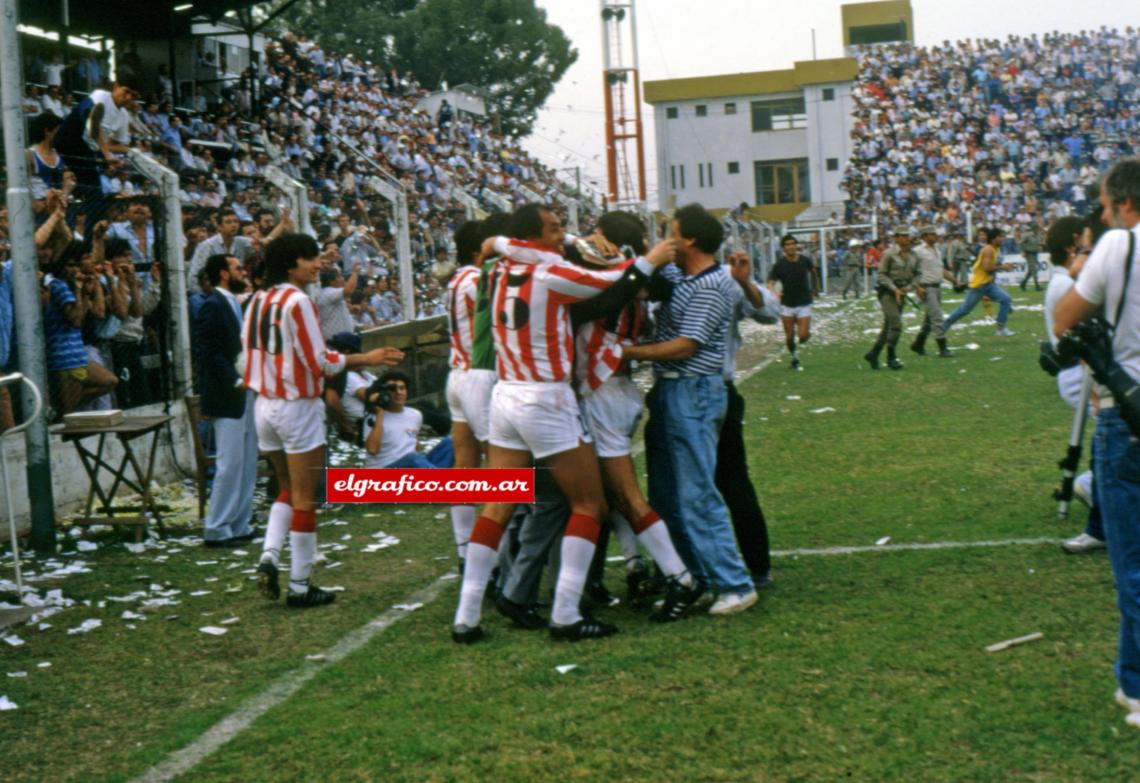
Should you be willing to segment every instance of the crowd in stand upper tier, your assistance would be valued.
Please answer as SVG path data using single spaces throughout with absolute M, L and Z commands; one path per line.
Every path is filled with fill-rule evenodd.
M 1091 188 L 1112 160 L 1135 153 L 1140 145 L 1140 87 L 1140 32 L 1129 26 L 1122 32 L 1104 29 L 1082 33 L 1012 36 L 1004 41 L 975 40 L 924 48 L 907 44 L 886 45 L 858 50 L 859 72 L 854 97 L 853 154 L 845 173 L 848 223 L 870 222 L 875 213 L 882 233 L 901 223 L 908 226 L 964 224 L 966 210 L 973 212 L 973 226 L 1002 225 L 1012 230 L 1033 222 L 1045 227 L 1056 217 L 1086 209 Z
M 106 165 L 93 188 L 85 189 L 51 148 L 60 122 L 89 94 L 110 87 L 107 55 L 89 54 L 67 65 L 51 50 L 24 52 L 29 85 L 22 105 L 29 129 L 28 163 L 32 184 L 43 285 L 49 373 L 58 372 L 75 399 L 67 402 L 52 388 L 57 413 L 71 409 L 75 400 L 96 397 L 96 405 L 129 407 L 161 398 L 156 372 L 169 307 L 188 306 L 192 314 L 201 296 L 199 274 L 208 255 L 222 249 L 239 257 L 254 278 L 265 243 L 279 232 L 304 228 L 302 216 L 291 214 L 289 197 L 266 177 L 271 165 L 307 185 L 311 227 L 320 242 L 326 266 L 344 269 L 338 284 L 351 292 L 347 313 L 358 330 L 399 322 L 407 317 L 398 282 L 395 214 L 381 193 L 384 182 L 402 187 L 407 197 L 414 281 L 414 318 L 443 314 L 444 279 L 452 266 L 452 232 L 467 216 L 462 197 L 489 211 L 506 210 L 537 197 L 552 203 L 561 188 L 552 171 L 533 160 L 516 141 L 498 133 L 493 119 L 460 112 L 445 102 L 430 112 L 418 105 L 429 94 L 409 72 L 402 75 L 344 53 L 327 52 L 304 36 L 289 34 L 267 43 L 261 71 L 221 87 L 198 88 L 174 104 L 172 82 L 164 66 L 146 68 L 132 44 L 119 50 L 115 73 L 139 95 L 114 143 L 147 151 L 178 173 L 190 302 L 174 303 L 161 295 L 163 217 L 156 185 L 130 164 Z M 16 366 L 12 279 L 10 265 L 0 269 L 0 370 Z M 9 256 L 7 214 L 0 208 L 0 263 Z M 12 419 L 5 400 L 0 399 L 0 427 Z M 100 93 L 109 113 L 115 111 L 111 93 Z M 114 399 L 95 393 L 109 388 Z

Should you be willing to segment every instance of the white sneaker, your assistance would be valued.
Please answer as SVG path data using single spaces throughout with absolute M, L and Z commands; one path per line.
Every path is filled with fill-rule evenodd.
M 1086 471 L 1075 478 L 1073 488 L 1073 495 L 1090 509 L 1094 507 L 1092 484 L 1093 476 L 1091 471 Z
M 1115 692 L 1114 697 L 1117 703 L 1126 709 L 1131 713 L 1140 713 L 1140 699 L 1131 698 L 1125 695 L 1122 690 L 1118 687 Z
M 996 330 L 995 335 L 1005 337 L 1010 337 L 1015 335 L 1016 333 L 1007 328 L 999 325 Z
M 1126 716 L 1125 721 L 1127 725 L 1135 727 L 1140 728 L 1140 712 L 1131 712 Z
M 1076 554 L 1090 552 L 1106 548 L 1106 542 L 1096 538 L 1084 532 L 1071 539 L 1067 540 L 1062 543 L 1062 548 L 1067 552 Z M 1140 701 L 1137 701 L 1138 709 L 1135 711 L 1140 711 Z
M 758 602 L 758 594 L 754 589 L 746 593 L 729 593 L 721 595 L 710 608 L 708 614 L 716 616 L 726 616 L 744 611 Z

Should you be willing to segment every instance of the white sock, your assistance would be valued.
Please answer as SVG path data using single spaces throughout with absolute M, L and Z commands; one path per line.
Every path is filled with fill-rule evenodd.
M 476 519 L 476 507 L 469 505 L 452 505 L 450 509 L 453 532 L 457 548 L 458 558 L 466 559 L 468 544 Z
M 290 567 L 289 592 L 293 594 L 304 594 L 308 590 L 310 574 L 317 555 L 317 541 L 315 532 L 304 532 L 290 531 L 291 560 Z
M 498 560 L 498 551 L 483 544 L 473 542 L 468 544 L 459 604 L 457 608 L 454 623 L 456 625 L 464 625 L 472 628 L 479 625 L 481 617 L 481 606 L 484 594 L 492 572 Z
M 693 580 L 677 552 L 669 535 L 667 527 L 663 520 L 657 520 L 638 534 L 638 538 L 665 574 L 669 577 L 675 577 L 686 587 L 691 586 Z
M 609 514 L 608 519 L 616 537 L 623 555 L 627 561 L 640 556 L 640 552 L 637 537 L 628 521 L 621 513 L 614 511 Z
M 289 531 L 292 519 L 293 510 L 291 504 L 278 501 L 273 503 L 270 509 L 263 547 L 263 552 L 260 560 L 263 562 L 267 560 L 277 566 L 284 544 L 286 535 Z
M 571 625 L 582 619 L 579 606 L 584 586 L 596 547 L 595 543 L 577 536 L 567 535 L 562 538 L 560 567 L 551 618 L 551 622 L 558 625 Z

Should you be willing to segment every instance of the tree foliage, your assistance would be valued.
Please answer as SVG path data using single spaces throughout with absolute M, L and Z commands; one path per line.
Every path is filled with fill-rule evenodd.
M 560 28 L 548 22 L 545 11 L 536 7 L 534 0 L 305 0 L 284 16 L 284 27 L 313 37 L 327 50 L 346 51 L 386 66 L 412 71 L 424 86 L 434 89 L 444 82 L 452 86 L 467 82 L 485 89 L 489 108 L 499 113 L 505 133 L 523 135 L 529 132 L 537 112 L 578 54 Z

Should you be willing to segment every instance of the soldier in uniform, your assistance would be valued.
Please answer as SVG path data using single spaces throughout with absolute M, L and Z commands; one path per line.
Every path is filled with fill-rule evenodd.
M 845 301 L 849 289 L 854 289 L 856 298 L 860 298 L 859 285 L 864 265 L 863 243 L 861 239 L 856 238 L 849 240 L 848 249 L 845 258 L 845 275 L 842 296 Z
M 946 249 L 947 265 L 959 284 L 964 284 L 968 279 L 970 266 L 975 259 L 975 255 L 965 240 L 961 229 L 955 227 L 950 235 L 950 241 Z
M 925 342 L 929 335 L 933 334 L 939 349 L 938 357 L 949 358 L 953 355 L 948 349 L 943 324 L 943 314 L 941 306 L 941 284 L 946 281 L 952 285 L 958 284 L 951 272 L 944 268 L 936 244 L 937 235 L 934 226 L 927 225 L 920 228 L 919 232 L 922 242 L 913 252 L 918 259 L 918 269 L 916 275 L 916 293 L 925 313 L 923 324 L 916 338 L 909 348 L 920 355 L 925 354 Z
M 1026 226 L 1025 232 L 1021 238 L 1019 249 L 1026 262 L 1027 271 L 1020 284 L 1021 291 L 1026 291 L 1028 281 L 1032 279 L 1036 290 L 1040 292 L 1041 288 L 1038 278 L 1038 257 L 1042 244 L 1042 239 L 1035 225 Z
M 900 225 L 894 231 L 895 243 L 883 256 L 879 268 L 877 294 L 883 313 L 883 327 L 874 345 L 864 357 L 873 371 L 879 369 L 879 356 L 885 344 L 888 352 L 887 366 L 893 370 L 901 370 L 903 366 L 896 354 L 896 347 L 902 332 L 902 312 L 904 296 L 913 287 L 919 261 L 910 247 L 911 237 L 908 229 Z

